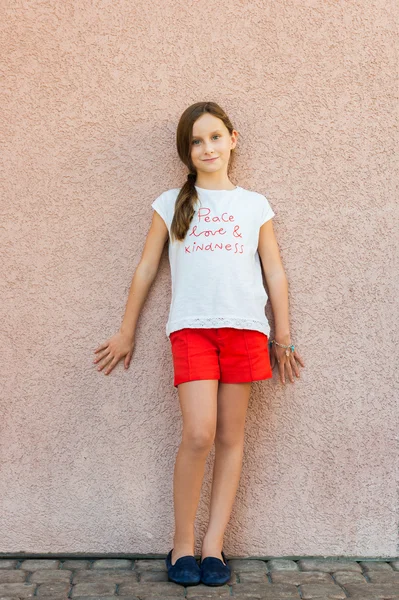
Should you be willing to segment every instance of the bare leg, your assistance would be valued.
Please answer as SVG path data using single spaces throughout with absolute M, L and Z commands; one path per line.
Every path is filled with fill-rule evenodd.
M 174 505 L 175 527 L 174 543 L 172 555 L 172 565 L 179 558 L 186 555 L 194 555 L 195 548 L 194 525 L 204 474 L 206 459 L 213 445 L 216 431 L 218 380 L 197 380 L 184 383 L 178 386 L 179 399 L 183 418 L 183 425 L 182 440 L 177 455 L 174 471 Z
M 224 533 L 230 517 L 241 474 L 243 451 L 245 422 L 251 389 L 251 382 L 235 384 L 219 384 L 217 412 L 217 428 L 215 440 L 215 458 L 213 476 L 209 523 L 207 531 L 202 544 L 202 559 L 212 556 L 222 559 L 221 552 L 223 545 Z

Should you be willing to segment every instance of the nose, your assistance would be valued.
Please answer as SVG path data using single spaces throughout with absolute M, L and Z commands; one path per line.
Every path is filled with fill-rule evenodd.
M 208 141 L 204 140 L 203 147 L 205 154 L 211 153 L 215 152 L 213 150 L 213 141 L 211 140 Z

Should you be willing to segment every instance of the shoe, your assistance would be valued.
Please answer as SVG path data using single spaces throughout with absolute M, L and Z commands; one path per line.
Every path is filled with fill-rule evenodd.
M 217 586 L 224 585 L 231 578 L 231 570 L 227 563 L 227 561 L 223 551 L 221 553 L 223 561 L 215 557 L 210 556 L 200 561 L 201 578 L 201 582 L 210 586 Z
M 168 580 L 185 586 L 196 585 L 200 583 L 201 577 L 201 572 L 197 562 L 193 555 L 188 555 L 178 558 L 173 566 L 171 562 L 172 558 L 172 549 L 168 554 L 165 560 L 168 573 Z

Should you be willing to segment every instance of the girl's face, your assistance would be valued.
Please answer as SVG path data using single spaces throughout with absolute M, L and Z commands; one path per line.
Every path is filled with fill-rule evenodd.
M 231 151 L 236 145 L 238 132 L 234 130 L 231 135 L 222 120 L 209 113 L 205 113 L 193 123 L 191 154 L 191 160 L 196 169 L 198 174 L 201 172 L 206 173 L 213 173 L 221 170 L 226 174 Z

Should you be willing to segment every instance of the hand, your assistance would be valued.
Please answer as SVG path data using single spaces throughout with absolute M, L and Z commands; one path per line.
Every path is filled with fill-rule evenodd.
M 303 361 L 296 349 L 292 352 L 289 348 L 289 356 L 286 355 L 286 349 L 276 345 L 277 344 L 272 344 L 270 356 L 271 360 L 271 368 L 273 369 L 277 361 L 281 381 L 285 386 L 285 369 L 287 369 L 288 374 L 291 384 L 295 382 L 292 371 L 293 371 L 298 379 L 300 376 L 299 370 L 296 361 L 297 360 L 303 368 L 305 366 Z M 288 342 L 279 342 L 287 345 L 288 345 Z
M 119 331 L 112 337 L 97 348 L 94 352 L 99 353 L 97 358 L 92 362 L 95 364 L 99 362 L 98 370 L 100 371 L 107 366 L 107 370 L 103 374 L 108 375 L 120 360 L 125 356 L 124 365 L 126 370 L 128 368 L 132 357 L 135 341 L 129 336 Z

